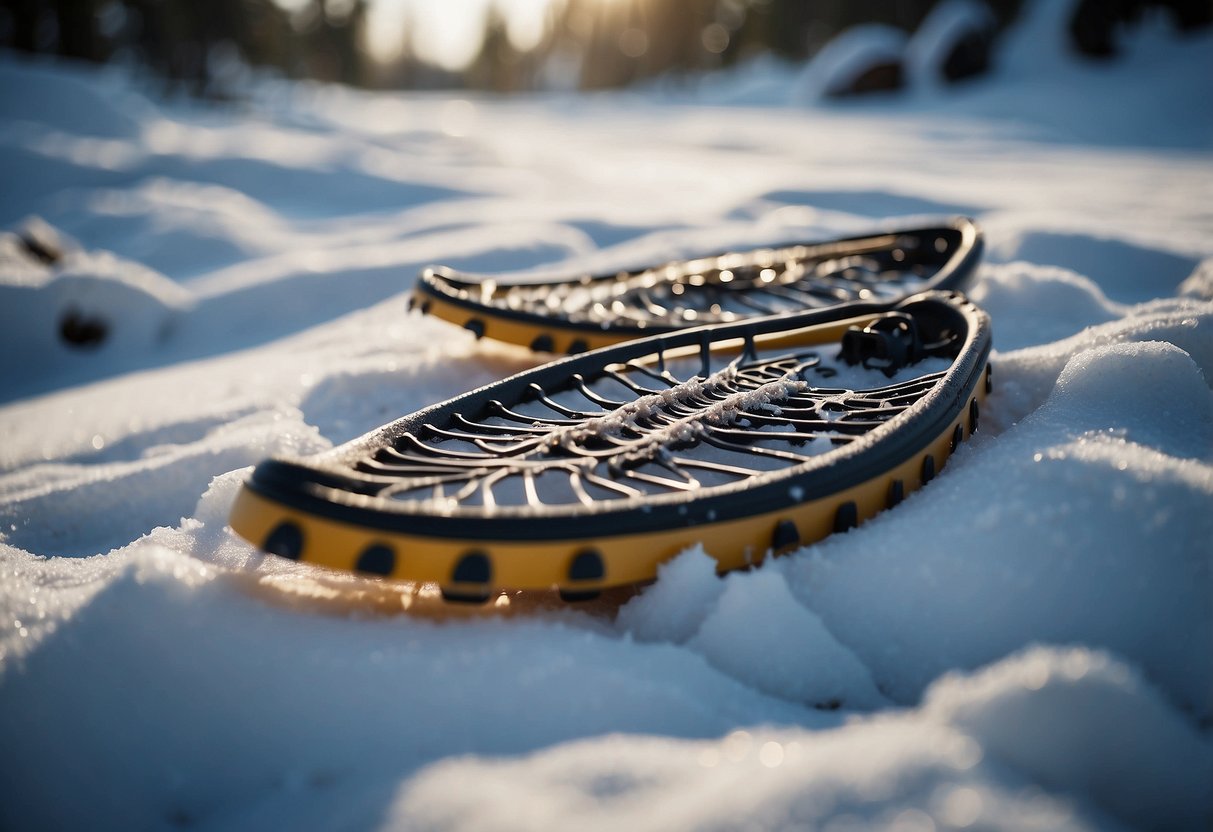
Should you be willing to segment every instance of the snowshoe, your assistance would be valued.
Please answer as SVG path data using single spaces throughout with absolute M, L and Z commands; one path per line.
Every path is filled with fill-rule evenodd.
M 652 580 L 660 563 L 700 542 L 724 570 L 740 568 L 857 525 L 931 480 L 958 444 L 977 430 L 980 405 L 989 389 L 989 317 L 957 293 L 930 292 L 893 304 L 865 303 L 667 333 L 556 361 L 424 409 L 311 459 L 273 459 L 259 464 L 237 498 L 231 518 L 232 529 L 267 552 L 336 569 L 437 584 L 450 600 L 482 601 L 498 590 L 559 589 L 568 600 L 589 598 L 602 589 Z
M 529 347 L 535 351 L 573 354 L 649 335 L 716 323 L 729 323 L 759 316 L 794 313 L 855 301 L 895 301 L 928 289 L 962 289 L 972 277 L 983 246 L 980 233 L 972 220 L 957 218 L 939 226 L 914 228 L 811 244 L 793 244 L 711 256 L 618 273 L 547 280 L 528 280 L 467 275 L 439 265 L 425 270 L 416 284 L 410 306 L 466 328 L 476 335 Z

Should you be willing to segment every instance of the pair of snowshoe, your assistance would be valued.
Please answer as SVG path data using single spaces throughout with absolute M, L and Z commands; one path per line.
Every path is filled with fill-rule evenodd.
M 733 252 L 613 274 L 546 281 L 474 277 L 443 268 L 427 269 L 416 284 L 412 306 L 490 338 L 567 356 L 414 413 L 339 447 L 308 459 L 273 459 L 259 464 L 234 503 L 230 526 L 269 553 L 338 569 L 439 585 L 448 600 L 483 601 L 499 590 L 557 590 L 568 600 L 592 598 L 599 590 L 653 580 L 659 563 L 700 542 L 724 571 L 743 567 L 860 524 L 931 480 L 958 445 L 977 430 L 981 404 L 990 388 L 988 316 L 958 293 L 972 278 L 983 244 L 972 221 L 958 219 L 937 225 L 825 242 Z

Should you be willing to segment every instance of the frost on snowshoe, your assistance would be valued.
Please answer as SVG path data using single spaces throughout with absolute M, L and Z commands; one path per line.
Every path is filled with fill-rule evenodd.
M 928 289 L 962 289 L 972 277 L 982 246 L 980 233 L 971 221 L 959 217 L 947 223 L 819 243 L 781 245 L 741 252 L 731 252 L 616 273 L 545 279 L 475 276 L 439 266 L 425 270 L 416 284 L 411 306 L 470 329 L 476 336 L 506 341 L 541 351 L 571 354 L 647 335 L 715 323 L 729 323 L 767 315 L 785 315 L 857 301 L 893 302 Z

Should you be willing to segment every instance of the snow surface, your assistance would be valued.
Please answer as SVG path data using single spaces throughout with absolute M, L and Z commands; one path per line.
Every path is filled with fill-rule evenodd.
M 0 59 L 0 314 L 0 828 L 397 829 L 1204 829 L 1213 817 L 1213 120 L 1213 38 L 1177 38 L 1149 20 L 1116 63 L 1092 68 L 1050 51 L 1054 3 L 1037 3 L 1001 52 L 995 76 L 959 87 L 832 107 L 789 107 L 798 71 L 763 62 L 682 90 L 509 100 L 370 94 L 323 86 L 262 81 L 250 103 L 223 108 L 151 100 L 129 74 Z M 226 513 L 248 467 L 268 454 L 319 452 L 409 411 L 532 365 L 532 356 L 405 312 L 405 296 L 419 268 L 433 261 L 479 271 L 612 269 L 737 246 L 849 233 L 954 212 L 973 213 L 987 232 L 988 254 L 971 295 L 994 317 L 994 387 L 980 429 L 929 487 L 863 527 L 722 580 L 698 546 L 668 564 L 645 591 L 570 608 L 543 596 L 505 596 L 487 609 L 445 609 L 432 589 L 338 575 L 260 555 L 225 529 Z M 65 258 L 49 266 L 28 253 L 16 236 L 31 215 L 60 230 Z M 67 307 L 108 332 L 98 346 L 67 346 L 56 334 Z

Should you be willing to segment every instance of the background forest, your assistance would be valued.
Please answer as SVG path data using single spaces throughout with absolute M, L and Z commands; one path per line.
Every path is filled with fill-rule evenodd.
M 599 89 L 620 87 L 654 77 L 698 73 L 768 53 L 793 61 L 809 58 L 838 33 L 859 23 L 878 23 L 912 32 L 936 3 L 931 0 L 552 0 L 543 7 L 544 22 L 539 37 L 520 45 L 510 26 L 514 6 L 507 0 L 493 0 L 472 6 L 424 0 L 185 0 L 1 0 L 0 5 L 0 46 L 23 52 L 53 53 L 94 62 L 122 60 L 148 66 L 171 87 L 213 96 L 231 92 L 231 81 L 250 67 L 272 68 L 283 75 L 378 88 L 471 88 L 505 92 L 557 88 Z M 1213 5 L 1203 0 L 1102 0 L 1078 4 L 1070 25 L 1074 47 L 1091 56 L 1107 56 L 1115 51 L 1117 30 L 1133 21 L 1146 6 L 1167 6 L 1179 28 L 1194 28 L 1213 19 Z M 418 16 L 454 13 L 480 15 L 480 45 L 468 62 L 453 68 L 417 50 L 419 29 L 410 23 Z M 368 48 L 374 6 L 394 3 L 403 18 L 401 42 L 386 55 Z M 1015 17 L 1020 0 L 989 1 L 998 31 Z

